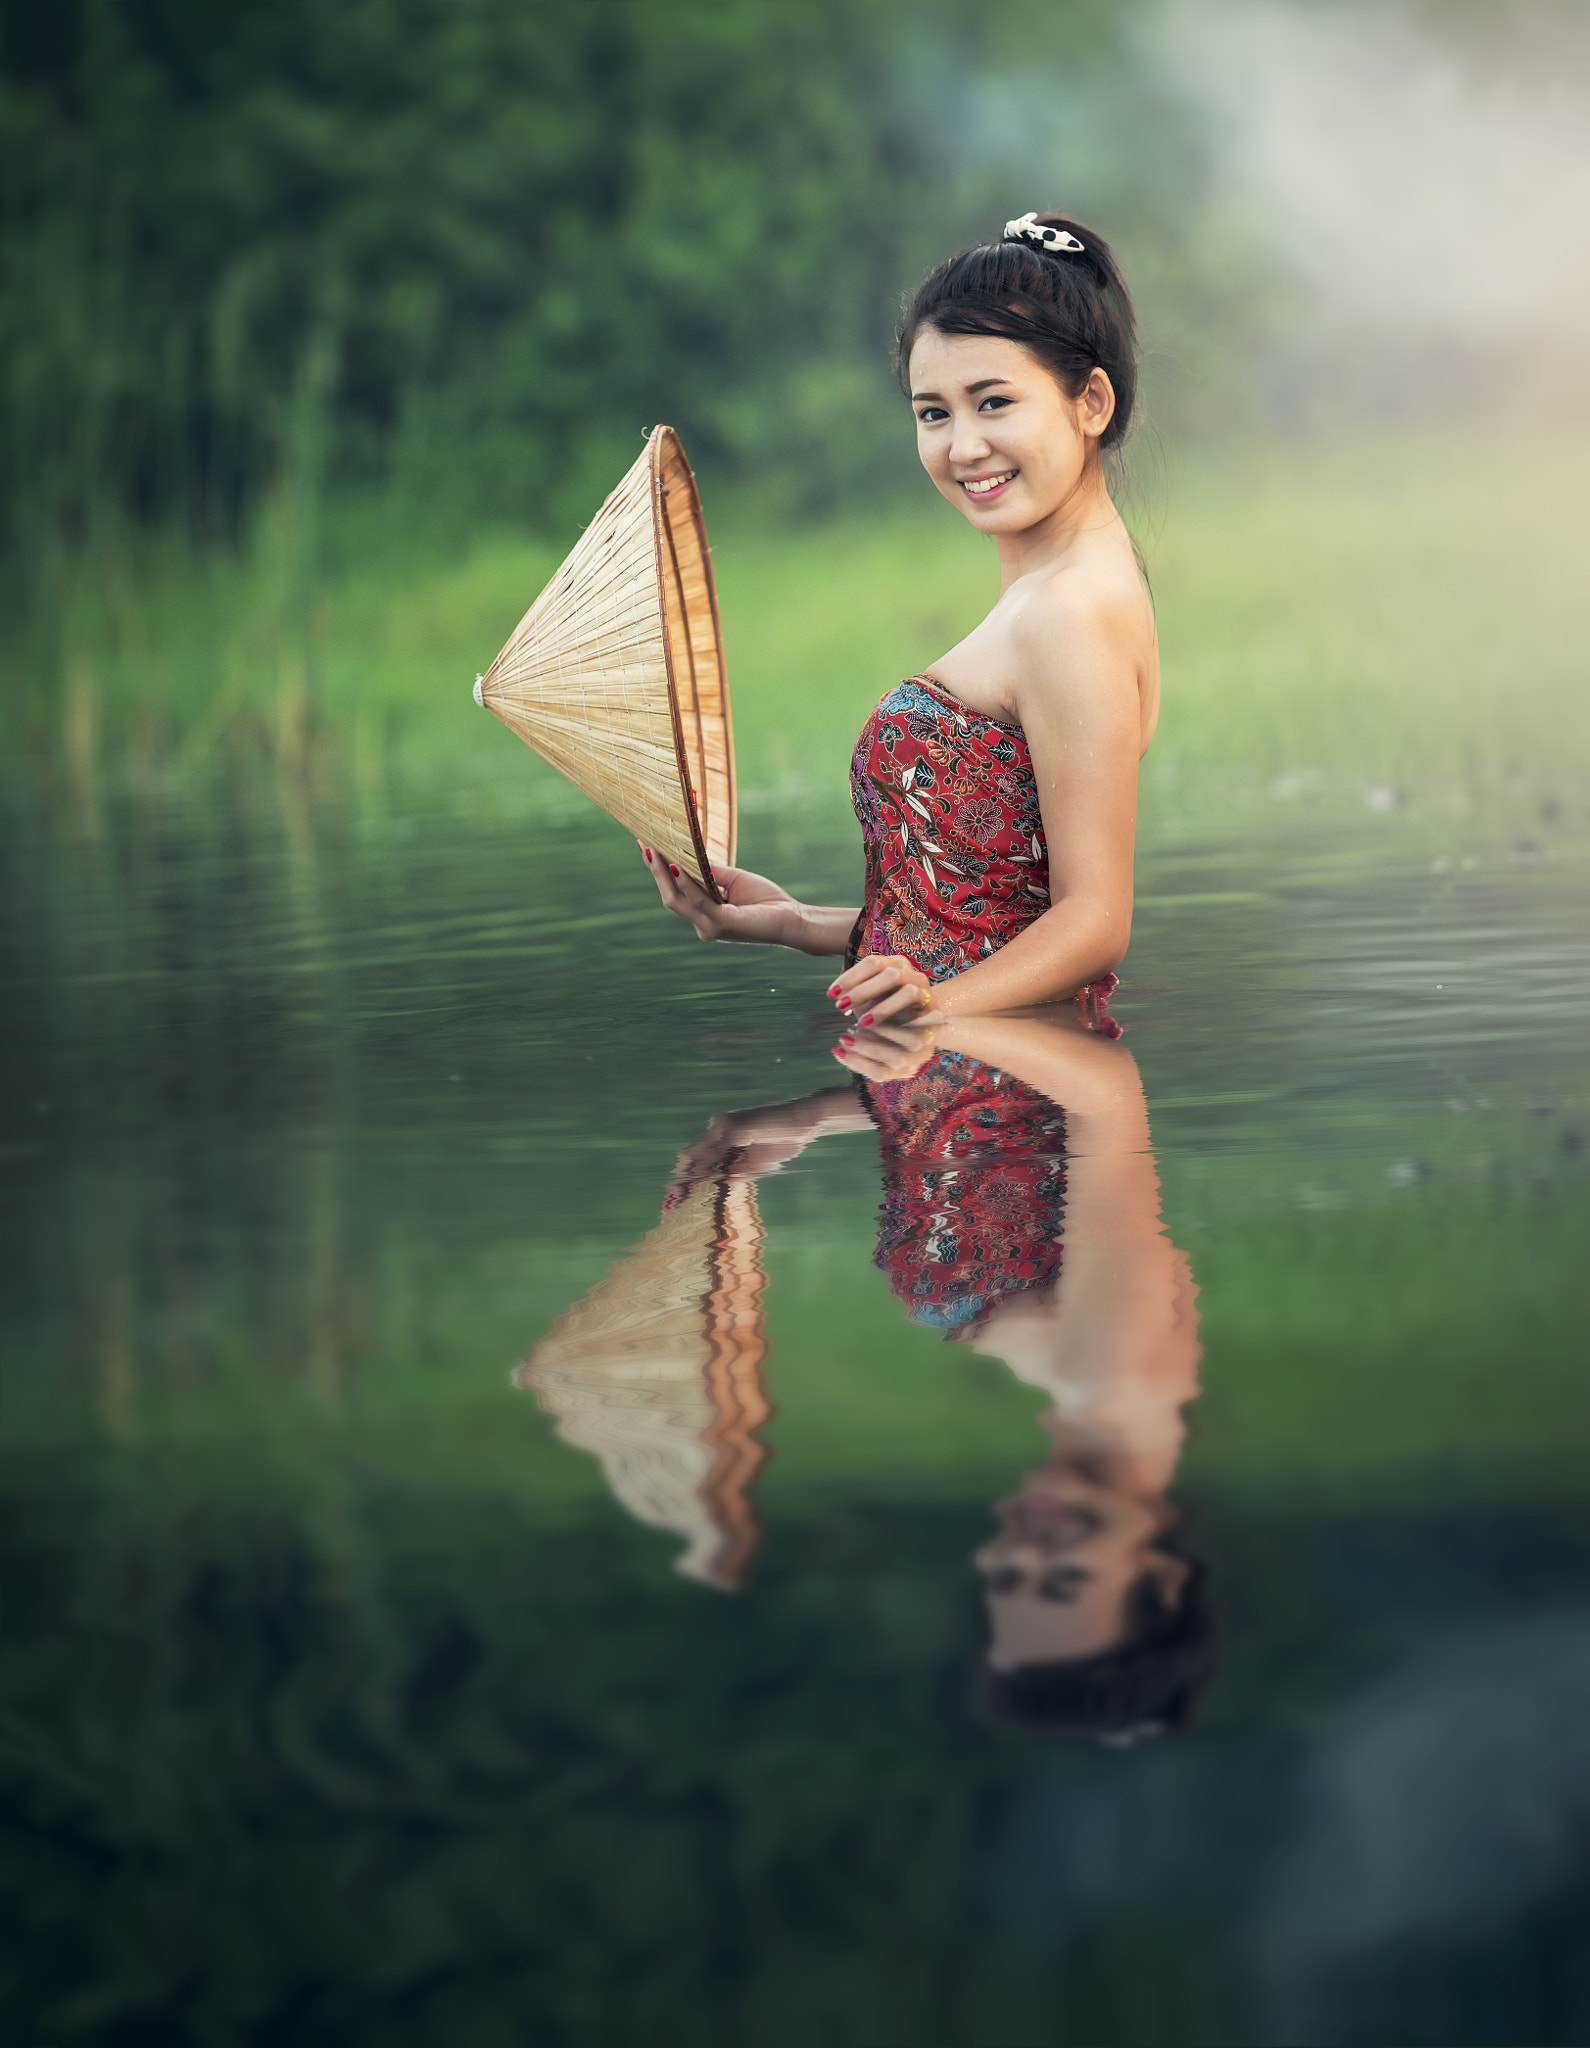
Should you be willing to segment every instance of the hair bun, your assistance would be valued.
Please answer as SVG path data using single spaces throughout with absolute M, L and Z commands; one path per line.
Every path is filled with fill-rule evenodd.
M 1008 242 L 1018 242 L 1052 255 L 1085 254 L 1085 244 L 1063 226 L 1040 220 L 1035 212 L 1031 211 L 1022 216 L 1006 222 L 1002 239 Z

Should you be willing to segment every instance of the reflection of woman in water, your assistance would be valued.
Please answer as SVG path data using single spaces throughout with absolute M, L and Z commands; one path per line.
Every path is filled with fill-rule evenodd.
M 911 1030 L 887 1027 L 850 1042 L 848 1054 L 884 1143 L 885 1192 L 878 1258 L 910 1315 L 1008 1366 L 1055 1401 L 1043 1421 L 1053 1452 L 1000 1509 L 1001 1532 L 977 1554 L 986 1585 L 991 1697 L 1004 1713 L 1131 1740 L 1181 1724 L 1208 1667 L 1211 1631 L 1198 1567 L 1172 1543 L 1177 1517 L 1165 1498 L 1184 1440 L 1183 1405 L 1197 1393 L 1197 1317 L 1186 1257 L 1163 1235 L 1146 1109 L 1135 1063 L 1124 1047 L 1075 1023 L 1009 1017 L 951 1031 L 952 1045 L 921 1066 Z
M 867 858 L 861 909 L 802 904 L 763 876 L 720 867 L 724 904 L 643 846 L 663 901 L 707 939 L 781 945 L 846 961 L 829 995 L 864 1024 L 919 1012 L 935 1021 L 1006 1011 L 1110 984 L 1130 935 L 1137 768 L 1158 721 L 1159 664 L 1152 608 L 1104 476 L 1104 456 L 1125 437 L 1136 391 L 1136 340 L 1131 300 L 1109 247 L 1094 231 L 1058 215 L 1012 220 L 999 242 L 963 251 L 927 276 L 905 312 L 895 365 L 914 409 L 919 458 L 942 495 L 999 548 L 1000 596 L 985 621 L 928 669 L 888 690 L 864 726 L 852 764 L 852 788 Z
M 999 1510 L 1001 1529 L 979 1553 L 989 1631 L 987 1662 L 990 1702 L 1006 1716 L 1131 1742 L 1182 1725 L 1212 1664 L 1211 1632 L 1200 1567 L 1175 1546 L 1176 1515 L 1166 1497 L 1184 1435 L 1181 1408 L 1197 1392 L 1197 1319 L 1186 1259 L 1163 1235 L 1142 1085 L 1126 1047 L 1071 1016 L 988 1018 L 949 1025 L 935 1057 L 920 1027 L 888 1024 L 851 1038 L 844 1055 L 860 1083 L 793 1102 L 714 1118 L 703 1138 L 682 1156 L 662 1225 L 781 1165 L 821 1135 L 874 1127 L 880 1134 L 885 1182 L 876 1259 L 909 1317 L 999 1360 L 1053 1400 L 1042 1421 L 1052 1452 Z M 561 1373 L 567 1331 L 577 1307 L 529 1357 L 520 1377 L 562 1418 L 562 1433 L 598 1451 L 612 1476 L 623 1461 L 589 1434 L 590 1396 L 573 1428 Z M 635 1385 L 635 1350 L 613 1350 L 611 1388 Z M 646 1294 L 633 1295 L 627 1330 L 665 1312 Z M 729 1257 L 718 1221 L 705 1233 L 716 1259 Z M 669 1524 L 690 1535 L 691 1514 L 675 1512 Z M 587 1301 L 620 1280 L 631 1255 Z

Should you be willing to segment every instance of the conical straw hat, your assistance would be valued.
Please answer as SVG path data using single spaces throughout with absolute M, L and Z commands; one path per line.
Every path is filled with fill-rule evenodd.
M 761 1369 L 770 1347 L 765 1334 L 763 1231 L 751 1182 L 723 1180 L 703 1183 L 688 1194 L 577 1303 L 565 1311 L 515 1372 L 517 1384 L 535 1393 L 565 1440 L 596 1455 L 618 1500 L 638 1519 L 675 1532 L 688 1544 L 677 1569 L 725 1588 L 742 1586 L 761 1537 L 749 1487 L 769 1453 L 753 1434 L 773 1413 Z
M 679 438 L 669 426 L 661 425 L 475 688 L 476 699 L 643 842 L 694 876 L 717 899 L 711 863 L 733 864 L 737 841 L 732 733 L 714 581 L 699 495 Z

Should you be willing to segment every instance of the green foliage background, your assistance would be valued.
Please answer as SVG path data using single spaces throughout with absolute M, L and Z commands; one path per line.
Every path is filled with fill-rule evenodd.
M 1146 246 L 1162 228 L 1167 177 L 1186 173 L 1188 140 L 1167 108 L 1148 119 L 1127 44 L 1134 9 L 1084 0 L 984 9 L 965 0 L 548 0 L 358 0 L 331 9 L 293 0 L 202 7 L 177 0 L 86 0 L 47 12 L 10 0 L 0 15 L 0 260 L 3 512 L 11 539 L 81 538 L 99 519 L 169 517 L 204 535 L 233 535 L 272 483 L 299 491 L 379 482 L 414 504 L 550 523 L 566 507 L 585 514 L 655 417 L 670 417 L 699 459 L 801 501 L 866 479 L 880 459 L 885 350 L 901 292 L 924 266 L 1025 203 L 1110 201 L 1108 229 Z

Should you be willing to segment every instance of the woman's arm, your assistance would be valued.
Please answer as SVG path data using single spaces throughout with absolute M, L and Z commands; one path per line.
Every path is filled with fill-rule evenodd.
M 1121 1154 L 1144 1151 L 1150 1143 L 1146 1103 L 1135 1059 L 1124 1043 L 1095 1033 L 1073 1005 L 1034 1014 L 970 1017 L 948 1025 L 936 1036 L 940 1048 L 969 1056 L 1020 1081 L 1064 1108 L 1067 1118 L 1067 1153 L 1106 1151 Z
M 1087 1148 L 1127 1151 L 1148 1145 L 1146 1114 L 1134 1059 L 1123 1045 L 1098 1033 L 1073 1005 L 1021 1013 L 968 1014 L 955 1020 L 934 1022 L 934 1012 L 909 1016 L 842 1036 L 834 1053 L 842 1064 L 871 1083 L 909 1079 L 941 1051 L 962 1054 L 1022 1081 L 1064 1108 L 1068 1119 L 1067 1151 L 1082 1143 L 1076 1133 L 1087 1130 Z
M 1138 683 L 1137 622 L 1122 608 L 1103 611 L 1056 594 L 1027 608 L 1014 628 L 1025 680 L 1015 703 L 1032 759 L 1048 852 L 1051 908 L 995 954 L 941 987 L 935 1004 L 948 1015 L 1015 1008 L 1065 997 L 1117 966 L 1127 950 L 1132 924 L 1134 841 L 1142 720 Z
M 664 905 L 691 923 L 700 939 L 783 946 L 812 955 L 843 955 L 859 910 L 851 908 L 802 904 L 769 879 L 738 868 L 717 865 L 712 871 L 727 893 L 727 903 L 715 903 L 693 879 L 650 848 L 637 842 L 654 878 Z
M 1048 848 L 1051 908 L 995 953 L 933 988 L 933 1013 L 945 1019 L 1028 1007 L 1065 997 L 1112 969 L 1125 954 L 1131 930 L 1137 771 L 1143 744 L 1139 688 L 1140 616 L 1126 602 L 1100 603 L 1092 595 L 1068 595 L 1063 586 L 1030 600 L 1011 630 L 1021 678 L 1014 704 L 1029 746 Z M 925 977 L 906 961 L 867 958 L 840 978 L 838 1002 L 864 1019 L 883 1020 L 920 1010 Z
M 874 1128 L 850 1085 L 823 1090 L 794 1101 L 714 1115 L 702 1136 L 680 1154 L 669 1186 L 669 1207 L 702 1180 L 721 1177 L 750 1179 L 778 1170 L 818 1138 L 847 1131 Z
M 1024 1082 L 1064 1108 L 1066 1169 L 1064 1264 L 1052 1296 L 1012 1300 L 1008 1315 L 1024 1324 L 1020 1343 L 1011 1346 L 997 1310 L 976 1347 L 1006 1358 L 1018 1375 L 1065 1398 L 1066 1430 L 1104 1431 L 1122 1464 L 1119 1476 L 1136 1491 L 1155 1492 L 1169 1484 L 1185 1433 L 1180 1408 L 1197 1393 L 1198 1337 L 1197 1293 L 1186 1258 L 1166 1234 L 1146 1102 L 1135 1061 L 1124 1044 L 1099 1037 L 1070 1009 L 1041 1015 L 968 1018 L 945 1027 L 940 1042 Z

